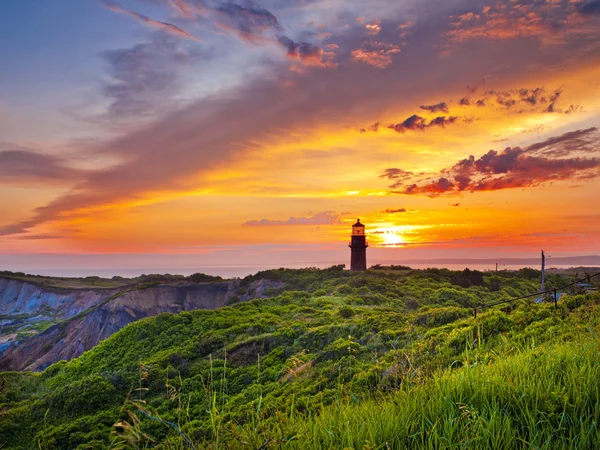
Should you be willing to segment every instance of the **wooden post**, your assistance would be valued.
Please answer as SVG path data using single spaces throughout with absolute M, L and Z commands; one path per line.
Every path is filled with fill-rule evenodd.
M 477 309 L 476 306 L 473 310 L 473 314 L 475 320 L 477 316 Z
M 541 259 L 542 261 L 541 266 L 542 278 L 541 285 L 541 289 L 540 291 L 542 294 L 543 295 L 545 291 L 545 261 L 546 259 L 544 250 L 542 250 L 541 253 Z

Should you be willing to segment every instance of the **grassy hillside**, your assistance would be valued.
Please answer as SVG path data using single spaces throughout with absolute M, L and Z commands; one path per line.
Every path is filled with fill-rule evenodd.
M 261 273 L 243 280 L 246 285 L 258 277 L 286 281 L 286 292 L 272 292 L 274 297 L 236 304 L 219 310 L 165 314 L 133 323 L 72 362 L 55 364 L 40 374 L 4 373 L 0 396 L 0 443 L 6 448 L 239 448 L 438 448 L 442 447 L 489 448 L 591 448 L 598 439 L 599 389 L 598 294 L 564 296 L 558 306 L 521 301 L 472 316 L 472 307 L 534 292 L 539 286 L 539 272 L 529 270 L 493 275 L 476 272 L 377 270 L 355 275 L 336 267 L 325 270 L 280 270 Z M 566 280 L 553 275 L 548 281 L 549 287 L 564 284 Z

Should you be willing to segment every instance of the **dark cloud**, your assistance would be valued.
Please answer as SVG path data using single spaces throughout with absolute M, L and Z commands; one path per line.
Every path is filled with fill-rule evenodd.
M 593 15 L 600 14 L 600 0 L 589 0 L 577 4 L 577 7 L 581 14 L 586 15 Z
M 447 103 L 445 102 L 440 102 L 440 103 L 432 105 L 420 105 L 420 108 L 427 111 L 431 113 L 436 113 L 440 112 L 447 113 L 449 112 Z
M 340 223 L 340 216 L 332 211 L 324 211 L 308 217 L 291 217 L 286 221 L 265 219 L 257 220 L 253 220 L 243 223 L 247 226 L 270 226 L 293 225 L 327 225 Z
M 254 42 L 265 39 L 265 32 L 275 32 L 280 33 L 284 31 L 276 16 L 269 11 L 251 2 L 245 5 L 241 5 L 230 2 L 220 4 L 213 9 L 217 22 L 220 27 L 239 35 L 243 39 L 250 42 Z
M 397 209 L 386 209 L 384 212 L 388 214 L 390 214 L 403 213 L 407 211 L 406 208 L 401 208 Z
M 304 65 L 321 65 L 322 57 L 324 52 L 320 47 L 306 42 L 297 43 L 285 35 L 279 35 L 277 40 L 281 46 L 285 48 L 288 58 L 300 60 Z
M 408 194 L 426 194 L 430 196 L 436 196 L 451 190 L 455 185 L 451 181 L 444 177 L 442 177 L 437 180 L 430 182 L 430 183 L 419 186 L 415 183 L 412 184 L 406 187 L 406 189 L 399 193 Z
M 526 151 L 531 153 L 542 152 L 546 155 L 555 156 L 566 156 L 577 151 L 589 153 L 589 152 L 600 151 L 600 143 L 597 135 L 598 127 L 592 127 L 590 128 L 564 133 L 563 135 L 552 137 L 538 143 L 533 144 L 526 147 Z
M 424 131 L 425 129 L 433 127 L 444 127 L 447 125 L 455 123 L 458 118 L 453 116 L 448 117 L 442 116 L 437 117 L 429 121 L 429 122 L 424 118 L 415 114 L 406 119 L 401 123 L 388 125 L 387 128 L 392 129 L 398 133 L 404 133 L 410 130 Z
M 490 106 L 499 106 L 508 109 L 519 106 L 522 112 L 524 107 L 529 110 L 552 113 L 565 113 L 569 114 L 581 110 L 581 107 L 577 105 L 572 105 L 564 111 L 558 104 L 562 93 L 561 89 L 549 91 L 542 87 L 536 88 L 525 88 L 502 91 L 491 90 L 485 91 L 479 99 L 472 100 L 468 97 L 464 97 L 459 100 L 459 105 L 464 106 L 476 105 L 481 107 Z
M 84 177 L 85 171 L 69 167 L 62 159 L 56 156 L 37 153 L 29 150 L 17 149 L 19 150 L 4 150 L 0 151 L 0 181 L 14 181 L 18 182 L 31 181 L 71 183 L 75 180 L 79 180 Z
M 500 152 L 491 150 L 477 159 L 472 155 L 441 171 L 441 177 L 412 178 L 408 177 L 403 178 L 400 183 L 394 182 L 389 189 L 396 189 L 403 186 L 401 190 L 392 192 L 411 195 L 422 194 L 432 197 L 444 194 L 454 194 L 466 191 L 470 192 L 539 186 L 549 182 L 565 180 L 587 180 L 600 177 L 600 159 L 595 157 L 569 156 L 571 152 L 591 152 L 598 151 L 597 139 L 598 135 L 596 127 L 571 132 L 534 144 L 526 148 L 507 148 Z
M 412 178 L 415 174 L 413 172 L 405 171 L 401 169 L 395 168 L 388 168 L 378 177 L 381 178 L 395 180 L 404 180 Z

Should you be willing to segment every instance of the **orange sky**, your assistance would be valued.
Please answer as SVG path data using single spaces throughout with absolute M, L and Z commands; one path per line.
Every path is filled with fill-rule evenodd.
M 35 99 L 33 93 L 46 89 L 28 78 L 19 87 L 25 94 L 16 100 L 7 94 L 10 85 L 0 89 L 0 161 L 0 254 L 214 254 L 222 264 L 239 264 L 245 258 L 227 248 L 270 248 L 267 263 L 278 266 L 276 250 L 325 245 L 335 260 L 347 243 L 350 226 L 359 216 L 367 226 L 368 239 L 381 259 L 391 247 L 393 258 L 511 255 L 535 256 L 542 247 L 556 255 L 587 255 L 600 253 L 596 204 L 600 187 L 599 137 L 600 109 L 600 5 L 593 1 L 463 1 L 430 9 L 417 2 L 395 5 L 374 1 L 368 9 L 360 2 L 281 5 L 271 0 L 242 14 L 210 9 L 190 15 L 174 8 L 130 0 L 109 9 L 96 5 L 107 28 L 120 27 L 120 40 L 99 55 L 90 39 L 88 60 L 81 60 L 82 67 L 102 58 L 104 75 L 70 81 L 67 98 L 55 104 Z M 126 11 L 132 11 L 178 28 L 162 28 Z

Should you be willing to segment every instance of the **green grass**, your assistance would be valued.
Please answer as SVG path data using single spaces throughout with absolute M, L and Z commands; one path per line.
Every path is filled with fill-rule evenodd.
M 188 448 L 183 435 L 199 448 L 309 448 L 589 448 L 597 437 L 599 344 L 595 334 L 600 328 L 600 294 L 563 297 L 558 307 L 521 301 L 472 316 L 472 305 L 529 293 L 539 285 L 535 273 L 487 275 L 437 270 L 396 273 L 373 272 L 354 274 L 336 270 L 273 271 L 266 275 L 285 282 L 289 290 L 269 299 L 257 299 L 217 310 L 164 314 L 132 323 L 74 361 L 56 363 L 41 374 L 8 374 L 5 392 L 0 394 L 0 442 L 5 448 L 44 449 L 77 448 Z M 490 281 L 499 280 L 500 288 Z
M 420 385 L 407 381 L 393 394 L 365 401 L 341 401 L 307 418 L 286 411 L 277 424 L 271 424 L 259 432 L 247 426 L 238 430 L 239 438 L 255 445 L 270 440 L 274 449 L 281 445 L 291 449 L 356 448 L 398 449 L 407 448 L 437 449 L 442 448 L 469 448 L 488 449 L 511 448 L 564 449 L 594 449 L 600 441 L 600 431 L 597 425 L 600 418 L 600 340 L 594 334 L 575 344 L 550 345 L 524 351 L 505 358 L 500 354 L 494 362 L 467 366 L 457 371 L 440 372 Z M 230 444 L 238 440 L 232 434 L 223 437 L 231 449 L 244 447 Z

